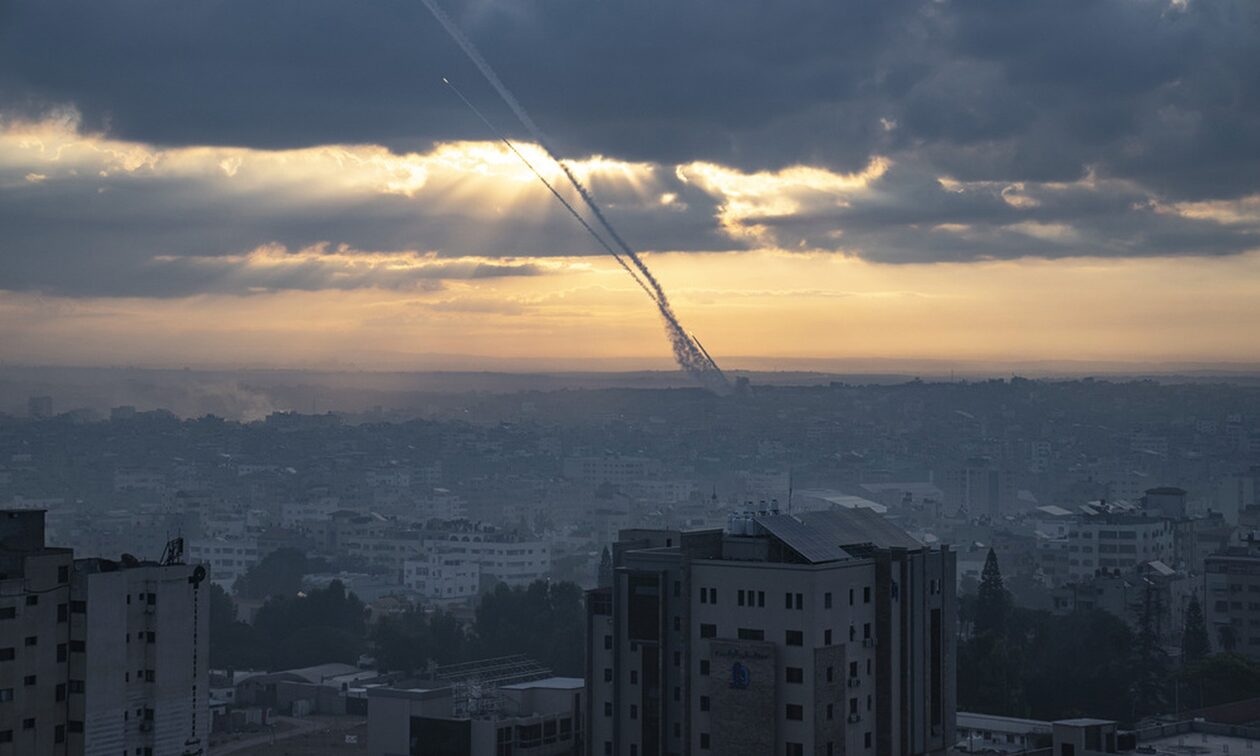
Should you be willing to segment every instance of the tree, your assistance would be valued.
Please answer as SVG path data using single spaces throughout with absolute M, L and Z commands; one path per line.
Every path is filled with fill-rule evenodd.
M 301 590 L 303 577 L 307 574 L 308 562 L 306 555 L 302 551 L 292 548 L 282 548 L 270 553 L 239 577 L 233 587 L 238 595 L 246 598 L 263 599 L 273 596 L 294 596 Z
M 270 599 L 259 609 L 254 625 L 255 637 L 265 653 L 267 668 L 272 670 L 308 666 L 328 662 L 355 663 L 366 648 L 364 606 L 354 594 L 348 593 L 340 581 L 334 580 L 326 588 L 313 590 L 308 595 L 278 596 Z
M 253 627 L 236 619 L 236 605 L 223 588 L 211 582 L 209 605 L 209 662 L 211 667 L 217 669 L 247 669 L 265 665 L 266 657 L 256 641 Z
M 1204 616 L 1196 594 L 1191 599 L 1187 606 L 1181 644 L 1182 658 L 1184 664 L 1192 664 L 1205 658 L 1210 652 L 1209 639 Z
M 1257 690 L 1260 690 L 1260 663 L 1239 654 L 1229 653 L 1218 653 L 1189 664 L 1183 670 L 1181 678 L 1183 704 L 1190 701 L 1192 706 L 1207 707 L 1254 697 Z
M 978 636 L 999 637 L 1005 635 L 1007 619 L 1011 603 L 1009 594 L 1005 587 L 995 552 L 990 548 L 982 571 L 975 609 L 975 631 Z
M 579 675 L 583 672 L 584 655 L 585 614 L 581 591 L 576 584 L 566 582 L 550 583 L 539 579 L 525 588 L 510 588 L 502 584 L 483 597 L 476 613 L 476 629 L 478 648 L 482 656 L 489 657 L 517 654 L 525 654 L 550 667 L 559 674 Z
M 598 587 L 611 587 L 613 582 L 613 564 L 611 554 L 607 546 L 605 546 L 602 551 L 597 580 Z
M 1132 655 L 1134 672 L 1133 689 L 1133 718 L 1161 712 L 1167 702 L 1168 662 L 1166 654 L 1159 642 L 1158 619 L 1160 615 L 1160 593 L 1152 584 L 1146 583 L 1138 608 L 1138 629 Z

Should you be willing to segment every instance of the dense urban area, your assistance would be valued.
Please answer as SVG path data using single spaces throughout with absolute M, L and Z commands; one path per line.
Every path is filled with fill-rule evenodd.
M 0 588 L 0 753 L 191 753 L 552 754 L 1032 752 L 1079 740 L 1075 753 L 1110 752 L 1189 740 L 1207 749 L 1255 738 L 1260 698 L 1260 386 L 1200 381 L 1011 379 L 772 387 L 743 380 L 729 397 L 694 389 L 584 389 L 430 394 L 412 407 L 314 414 L 279 410 L 255 420 L 178 416 L 165 409 L 60 407 L 57 396 L 31 396 L 26 411 L 0 416 Z

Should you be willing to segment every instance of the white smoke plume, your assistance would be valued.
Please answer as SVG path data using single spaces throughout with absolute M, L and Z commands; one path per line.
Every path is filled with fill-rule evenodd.
M 588 208 L 644 280 L 640 280 L 617 253 L 609 246 L 544 179 L 543 183 L 636 280 L 654 301 L 664 321 L 675 359 L 681 368 L 709 389 L 723 394 L 731 389 L 729 383 L 718 366 L 682 327 L 662 287 L 636 253 L 615 230 L 587 189 L 553 150 L 544 134 L 473 44 L 434 0 L 422 0 L 435 18 L 478 69 L 530 133 L 536 142 L 561 169 Z M 500 136 L 515 153 L 515 148 L 504 138 Z M 488 121 L 478 112 L 478 116 L 489 125 Z M 473 107 L 461 93 L 460 98 Z

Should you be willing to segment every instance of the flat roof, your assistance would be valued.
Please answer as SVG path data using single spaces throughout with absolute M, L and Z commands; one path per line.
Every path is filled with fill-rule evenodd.
M 575 690 L 582 689 L 585 683 L 583 678 L 565 677 L 556 676 L 535 681 L 499 686 L 500 690 L 524 690 L 540 688 L 545 689 L 568 690 Z
M 1139 740 L 1138 747 L 1153 748 L 1156 756 L 1185 756 L 1190 753 L 1199 756 L 1212 756 L 1230 754 L 1234 755 L 1250 753 L 1255 750 L 1257 741 L 1239 737 L 1198 732 L 1189 732 L 1148 740 Z

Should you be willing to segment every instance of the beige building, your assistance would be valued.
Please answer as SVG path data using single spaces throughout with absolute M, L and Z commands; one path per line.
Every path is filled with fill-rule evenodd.
M 620 756 L 713 755 L 732 756 L 829 756 L 835 754 L 943 754 L 954 741 L 955 557 L 951 550 L 926 547 L 869 510 L 831 510 L 795 516 L 773 513 L 736 517 L 725 530 L 689 531 L 625 530 L 614 549 L 614 586 L 589 593 L 587 674 L 589 753 Z

